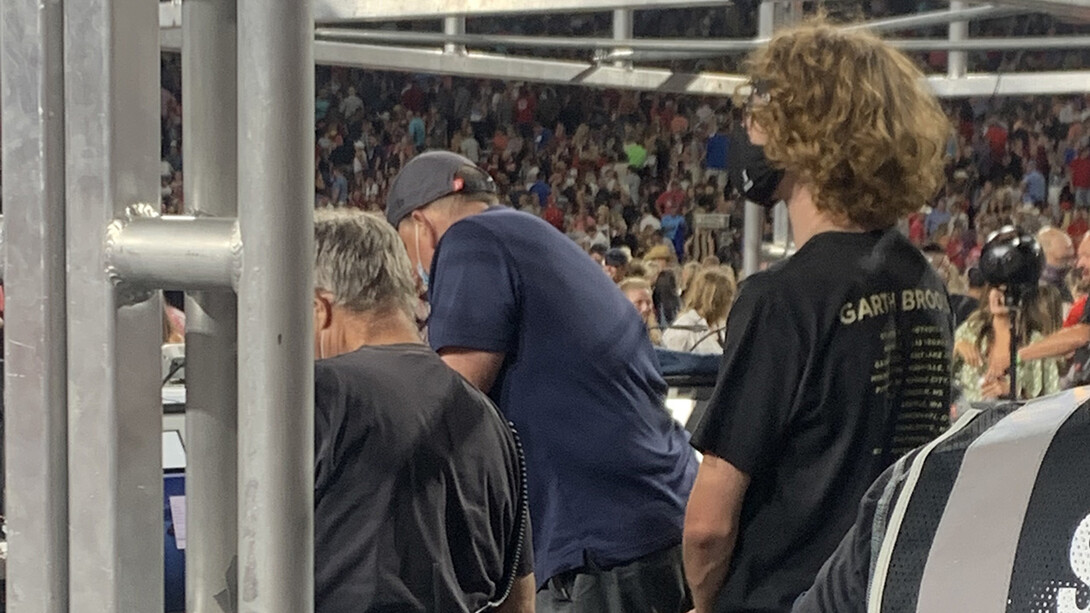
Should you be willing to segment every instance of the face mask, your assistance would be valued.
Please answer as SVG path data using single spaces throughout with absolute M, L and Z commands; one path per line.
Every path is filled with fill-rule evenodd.
M 315 330 L 317 351 L 315 357 L 320 360 L 327 358 L 326 345 L 326 330 L 320 329 Z M 315 308 L 316 312 L 320 308 L 325 308 L 321 306 L 320 298 L 316 296 L 315 299 Z M 315 328 L 317 327 L 317 313 L 315 316 Z
M 319 331 L 318 336 L 318 343 L 319 347 L 318 356 L 319 359 L 325 359 L 327 355 L 325 348 L 325 343 L 326 335 L 323 331 Z
M 429 287 L 429 274 L 422 265 L 419 246 L 419 223 L 414 223 L 414 229 L 415 247 L 417 256 L 416 271 L 422 283 L 422 288 L 424 292 L 427 292 Z
M 784 172 L 772 167 L 765 156 L 763 147 L 753 144 L 749 139 L 747 131 L 744 127 L 737 127 L 734 132 L 728 156 L 728 171 L 732 182 L 747 199 L 762 206 L 771 208 L 779 201 L 774 195 L 784 177 Z

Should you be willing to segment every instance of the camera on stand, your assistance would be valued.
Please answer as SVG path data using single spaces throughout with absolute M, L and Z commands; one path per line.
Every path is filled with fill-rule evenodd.
M 979 268 L 986 282 L 991 286 L 1003 290 L 1005 305 L 1009 310 L 1010 339 L 1009 343 L 1010 359 L 1010 399 L 1017 402 L 1017 350 L 1017 319 L 1022 316 L 1022 307 L 1028 297 L 1037 290 L 1044 265 L 1044 255 L 1035 237 L 1014 226 L 1005 226 L 990 234 L 982 249 Z

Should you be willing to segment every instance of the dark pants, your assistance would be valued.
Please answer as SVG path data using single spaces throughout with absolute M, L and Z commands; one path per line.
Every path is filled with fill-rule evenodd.
M 683 573 L 681 544 L 643 557 L 627 564 L 604 570 L 589 566 L 565 572 L 551 578 L 537 594 L 536 609 L 538 613 L 685 613 L 691 609 L 690 599 Z

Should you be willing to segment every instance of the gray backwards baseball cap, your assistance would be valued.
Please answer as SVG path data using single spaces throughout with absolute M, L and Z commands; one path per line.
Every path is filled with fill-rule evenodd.
M 387 198 L 386 219 L 396 228 L 400 222 L 413 211 L 444 197 L 458 192 L 477 193 L 484 192 L 493 193 L 497 191 L 494 183 L 488 175 L 482 171 L 483 181 L 466 181 L 455 176 L 461 169 L 467 166 L 477 168 L 477 165 L 464 156 L 448 151 L 428 151 L 409 160 L 394 180 Z

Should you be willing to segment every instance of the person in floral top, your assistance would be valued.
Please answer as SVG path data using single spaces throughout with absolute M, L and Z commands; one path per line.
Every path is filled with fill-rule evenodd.
M 1008 350 L 1010 339 L 1010 311 L 1004 304 L 1002 288 L 991 288 L 979 309 L 957 328 L 955 335 L 955 377 L 964 401 L 973 402 L 1000 398 L 1009 394 L 1010 355 Z M 1059 297 L 1052 287 L 1039 287 L 1024 299 L 1023 314 L 1018 321 L 1017 346 L 1023 347 L 1059 329 L 1062 310 Z M 1060 358 L 1050 358 L 1017 363 L 1018 399 L 1031 399 L 1060 391 Z

